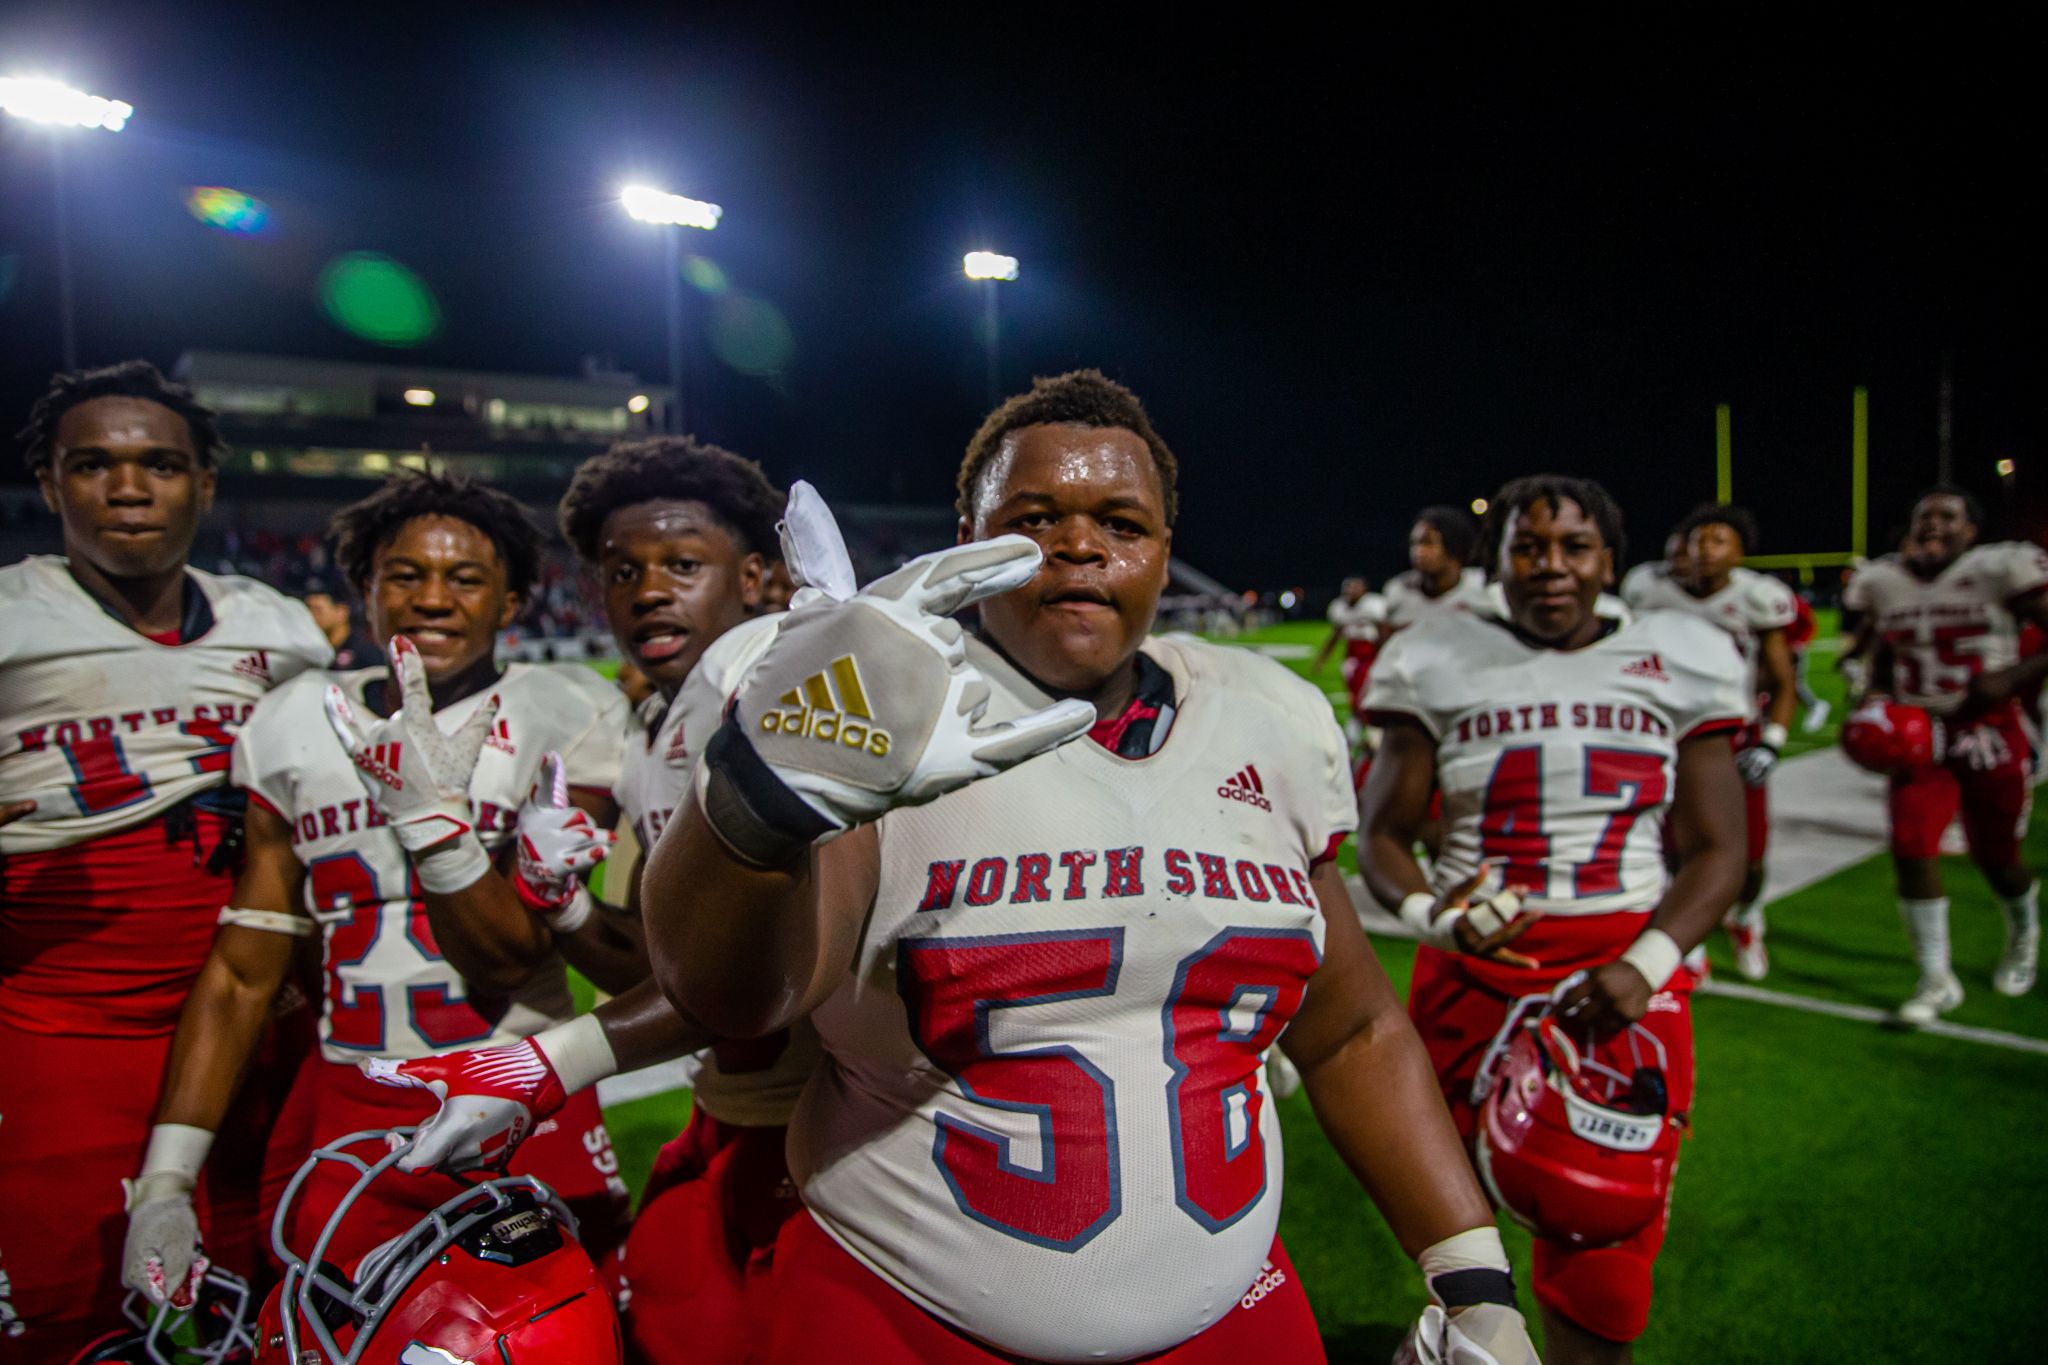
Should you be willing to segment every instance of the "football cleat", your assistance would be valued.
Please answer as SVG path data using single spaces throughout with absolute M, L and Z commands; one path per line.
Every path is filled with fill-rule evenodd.
M 1802 732 L 1809 734 L 1817 732 L 1826 725 L 1832 710 L 1831 702 L 1824 698 L 1816 698 L 1805 710 L 1801 723 Z
M 1745 980 L 1756 982 L 1766 978 L 1769 970 L 1769 960 L 1765 942 L 1765 919 L 1760 906 L 1746 914 L 1740 909 L 1731 911 L 1722 922 L 1733 950 L 1738 971 Z
M 2036 981 L 2040 939 L 2039 926 L 2009 926 L 2006 946 L 1993 975 L 1994 989 L 2001 995 L 2012 997 L 2024 995 L 2031 991 Z
M 1894 1013 L 1894 1021 L 1902 1027 L 1916 1028 L 1935 1022 L 1943 1015 L 1958 1007 L 1964 1001 L 1964 992 L 1960 982 L 1951 971 L 1923 976 L 1914 996 L 1898 1006 Z

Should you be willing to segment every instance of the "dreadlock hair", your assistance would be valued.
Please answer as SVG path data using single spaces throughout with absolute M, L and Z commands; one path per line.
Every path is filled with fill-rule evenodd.
M 327 533 L 335 563 L 359 595 L 365 595 L 377 552 L 392 541 L 406 523 L 416 518 L 438 516 L 467 522 L 490 538 L 507 570 L 508 588 L 523 599 L 527 596 L 537 576 L 543 536 L 519 501 L 475 478 L 458 474 L 406 470 L 396 473 L 372 494 L 334 513 Z
M 786 501 L 756 462 L 688 436 L 668 436 L 619 442 L 579 465 L 558 509 L 559 530 L 587 564 L 599 558 L 599 537 L 607 516 L 618 508 L 655 500 L 702 502 L 735 540 L 742 554 L 757 552 L 771 559 L 780 556 L 776 526 Z
M 1029 391 L 1011 396 L 989 413 L 968 444 L 957 478 L 957 508 L 962 518 L 973 521 L 975 496 L 983 473 L 1010 433 L 1033 425 L 1068 424 L 1128 431 L 1140 438 L 1148 448 L 1161 485 L 1166 526 L 1171 529 L 1178 515 L 1177 459 L 1154 429 L 1140 399 L 1130 390 L 1095 369 L 1082 369 L 1051 377 L 1036 377 Z
M 83 403 L 102 397 L 121 396 L 151 401 L 171 410 L 186 422 L 201 466 L 213 469 L 229 450 L 220 432 L 214 411 L 198 401 L 187 387 L 167 381 L 152 363 L 139 358 L 102 368 L 53 374 L 50 387 L 32 406 L 28 423 L 17 433 L 27 469 L 35 474 L 54 459 L 57 429 L 64 414 Z
M 1489 576 L 1497 574 L 1500 545 L 1514 517 L 1539 502 L 1546 503 L 1554 516 L 1564 500 L 1572 502 L 1593 521 L 1617 565 L 1624 560 L 1626 540 L 1621 509 L 1604 487 L 1594 480 L 1556 474 L 1537 474 L 1510 480 L 1489 502 L 1481 535 L 1494 562 L 1487 565 Z
M 1707 503 L 1696 507 L 1679 522 L 1673 533 L 1688 542 L 1692 533 L 1704 525 L 1724 525 L 1735 533 L 1745 555 L 1758 553 L 1760 541 L 1759 527 L 1754 515 L 1743 507 L 1724 503 Z
M 1947 483 L 1938 483 L 1923 490 L 1914 500 L 1913 507 L 1917 508 L 1919 504 L 1929 498 L 1938 496 L 1955 497 L 1963 503 L 1965 513 L 1972 524 L 1982 528 L 1984 524 L 1984 515 L 1981 503 L 1973 493 L 1958 485 Z
M 1446 554 L 1462 566 L 1472 565 L 1477 545 L 1478 527 L 1465 511 L 1449 505 L 1432 505 L 1424 508 L 1416 514 L 1413 524 L 1425 524 L 1436 530 Z

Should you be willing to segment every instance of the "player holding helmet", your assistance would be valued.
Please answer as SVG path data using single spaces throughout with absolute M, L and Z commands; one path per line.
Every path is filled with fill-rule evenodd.
M 191 570 L 187 555 L 213 495 L 222 442 L 210 412 L 144 362 L 58 377 L 21 434 L 28 466 L 63 530 L 63 557 L 34 557 L 0 571 L 0 1056 L 0 1337 L 20 1360 L 64 1360 L 118 1307 L 120 1290 L 106 1251 L 121 1214 L 120 1178 L 132 1172 L 148 1135 L 148 1104 L 178 1016 L 233 883 L 237 818 L 226 792 L 230 746 L 245 716 L 276 685 L 329 661 L 329 650 L 304 608 L 257 582 Z M 195 1202 L 226 1256 L 248 1272 L 271 1103 L 289 1080 L 295 1054 L 255 1081 Z
M 2048 553 L 2026 542 L 1977 543 L 1982 514 L 1972 494 L 1940 486 L 1917 500 L 1901 551 L 1869 562 L 1855 573 L 1844 590 L 1844 607 L 1867 613 L 1855 652 L 1876 649 L 1873 697 L 1927 710 L 1939 721 L 1941 750 L 1891 773 L 1889 814 L 1900 909 L 1921 975 L 1918 989 L 1896 1012 L 1900 1023 L 1925 1024 L 1961 1004 L 1964 991 L 1950 964 L 1947 901 L 1937 863 L 1942 832 L 1960 809 L 1970 854 L 2001 901 L 2007 924 L 2006 947 L 1992 978 L 2000 994 L 2022 995 L 2034 985 L 2039 947 L 2037 884 L 2020 856 L 2030 808 L 2032 749 L 2018 701 L 2038 692 L 2048 674 L 2048 651 L 2020 657 L 2017 641 L 2022 624 L 2048 625 Z
M 258 707 L 235 751 L 235 778 L 250 794 L 247 865 L 229 915 L 181 1020 L 130 1222 L 125 1275 L 155 1298 L 177 1292 L 198 1260 L 185 1192 L 191 1165 L 211 1139 L 299 935 L 323 933 L 326 984 L 316 1096 L 315 1139 L 407 1121 L 417 1106 L 361 1075 L 357 1059 L 414 1057 L 477 1041 L 511 1041 L 570 1016 L 560 949 L 601 979 L 639 957 L 573 882 L 547 876 L 525 846 L 581 847 L 584 866 L 606 846 L 582 809 L 557 804 L 553 787 L 572 784 L 584 805 L 608 820 L 624 719 L 623 701 L 588 670 L 495 664 L 495 636 L 516 617 L 538 560 L 538 535 L 512 498 L 460 477 L 404 474 L 335 517 L 336 557 L 365 601 L 373 630 L 392 643 L 393 668 L 300 678 Z M 587 1096 L 520 1154 L 584 1215 L 587 1239 L 599 1255 L 618 1239 L 622 1193 L 595 1103 Z M 351 1236 L 372 1241 L 405 1229 L 446 1192 L 419 1186 L 408 1204 L 388 1182 L 351 1223 Z M 348 1182 L 329 1169 L 316 1173 L 298 1212 L 317 1227 Z M 495 864 L 516 835 L 522 847 L 518 894 Z M 366 1248 L 336 1245 L 339 1260 Z
M 1401 634 L 1380 656 L 1367 705 L 1386 738 L 1362 799 L 1361 871 L 1377 899 L 1395 906 L 1420 936 L 1409 1006 L 1462 1133 L 1473 1139 L 1481 1126 L 1472 1087 L 1492 1040 L 1515 1041 L 1505 1025 L 1511 1003 L 1583 975 L 1559 1000 L 1552 1032 L 1569 1025 L 1576 1050 L 1620 1075 L 1642 1029 L 1662 1055 L 1654 1115 L 1632 1137 L 1663 1143 L 1692 1102 L 1689 976 L 1680 962 L 1727 907 L 1742 878 L 1741 784 L 1727 739 L 1750 709 L 1741 664 L 1719 631 L 1690 615 L 1652 611 L 1625 626 L 1598 616 L 1596 603 L 1623 545 L 1620 512 L 1597 483 L 1548 474 L 1512 481 L 1491 502 L 1484 537 L 1505 593 L 1507 617 L 1461 614 Z M 1557 1170 L 1554 1195 L 1529 1203 L 1519 1183 L 1501 1188 L 1512 1212 L 1537 1226 L 1533 1286 L 1544 1311 L 1547 1358 L 1554 1362 L 1626 1362 L 1649 1317 L 1652 1264 L 1664 1237 L 1664 1190 L 1634 1204 L 1645 1219 L 1617 1239 L 1613 1222 L 1574 1227 L 1571 1193 L 1581 1175 L 1597 1182 L 1602 1145 L 1577 1139 L 1578 1164 Z M 1441 785 L 1446 836 L 1430 880 L 1411 851 L 1435 785 Z M 1667 821 L 1678 855 L 1676 874 L 1666 874 L 1662 833 Z M 1518 1176 L 1545 1163 L 1517 1146 Z
M 1278 1039 L 1294 1058 L 1331 1137 L 1365 1182 L 1455 1318 L 1435 1309 L 1425 1350 L 1470 1334 L 1505 1362 L 1533 1360 L 1487 1211 L 1432 1089 L 1423 1055 L 1365 941 L 1330 856 L 1354 820 L 1344 743 L 1321 696 L 1264 659 L 1200 644 L 1145 638 L 1167 575 L 1177 466 L 1133 395 L 1090 371 L 1039 383 L 994 411 L 971 444 L 960 476 L 961 546 L 914 561 L 848 599 L 797 605 L 746 680 L 648 866 L 645 906 L 658 980 L 683 1009 L 733 1035 L 769 1034 L 812 1010 L 828 1049 L 791 1126 L 790 1153 L 809 1211 L 787 1223 L 777 1247 L 778 1318 L 766 1361 L 1218 1360 L 1323 1358 L 1305 1296 L 1274 1235 L 1279 1194 L 1279 1125 L 1258 1078 L 1260 1056 Z M 949 614 L 978 599 L 985 643 L 969 644 Z
M 1742 508 L 1717 503 L 1696 509 L 1681 522 L 1673 535 L 1684 539 L 1687 574 L 1646 575 L 1638 581 L 1628 605 L 1639 611 L 1666 609 L 1692 613 L 1716 625 L 1734 640 L 1746 664 L 1759 702 L 1736 742 L 1737 766 L 1744 780 L 1748 870 L 1741 892 L 1724 925 L 1734 948 L 1738 969 L 1747 980 L 1762 980 L 1769 972 L 1762 898 L 1769 831 L 1768 780 L 1789 737 L 1789 726 L 1798 708 L 1797 677 L 1787 634 L 1798 619 L 1798 597 L 1780 581 L 1742 567 L 1741 560 L 1759 543 L 1755 519 Z

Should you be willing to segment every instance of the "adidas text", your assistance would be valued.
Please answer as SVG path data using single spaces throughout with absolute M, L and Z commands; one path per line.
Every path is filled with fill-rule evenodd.
M 837 743 L 881 757 L 889 752 L 891 737 L 887 731 L 846 717 L 835 711 L 771 709 L 762 716 L 759 727 L 764 731 Z

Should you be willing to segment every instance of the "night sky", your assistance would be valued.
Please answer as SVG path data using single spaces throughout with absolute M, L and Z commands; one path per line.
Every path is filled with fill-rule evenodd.
M 1760 512 L 1767 550 L 1847 549 L 1850 388 L 1871 389 L 1875 537 L 1934 474 L 1938 375 L 1953 367 L 1955 471 L 1985 495 L 2002 530 L 2038 530 L 2048 498 L 2044 317 L 2037 82 L 2018 32 L 1839 26 L 1815 35 L 1702 11 L 1667 31 L 1632 27 L 1640 10 L 1577 20 L 1472 18 L 1468 30 L 1424 33 L 1317 23 L 1001 7 L 985 22 L 933 9 L 922 19 L 562 5 L 552 18 L 317 7 L 323 16 L 68 1 L 0 10 L 0 69 L 56 75 L 137 106 L 126 132 L 70 134 L 67 167 L 84 360 L 213 348 L 350 358 L 394 355 L 345 334 L 319 311 L 313 281 L 339 251 L 382 250 L 419 272 L 443 309 L 439 334 L 410 353 L 426 364 L 568 374 L 591 352 L 658 380 L 666 370 L 659 238 L 618 209 L 616 188 L 636 177 L 721 203 L 724 224 L 693 242 L 739 292 L 786 318 L 794 349 L 779 375 L 737 373 L 702 335 L 717 302 L 693 291 L 690 399 L 697 431 L 846 501 L 950 501 L 953 469 L 986 404 L 976 293 L 958 273 L 963 251 L 988 246 L 1022 258 L 1022 279 L 1003 288 L 1005 380 L 1096 365 L 1138 390 L 1183 462 L 1182 555 L 1235 586 L 1326 585 L 1343 572 L 1392 573 L 1414 508 L 1486 494 L 1508 476 L 1547 467 L 1606 480 L 1626 507 L 1640 553 L 1713 484 L 1713 404 L 1733 404 L 1737 497 Z M 0 135 L 0 399 L 13 427 L 58 357 L 48 158 L 41 132 L 7 119 Z M 202 228 L 181 204 L 190 184 L 233 185 L 269 201 L 272 232 L 246 239 Z M 1991 470 L 2001 456 L 2020 464 L 2011 506 Z

